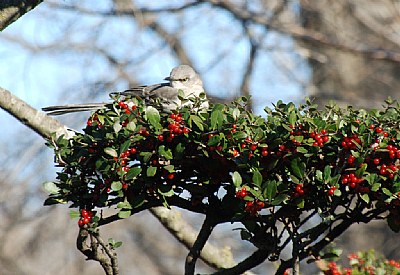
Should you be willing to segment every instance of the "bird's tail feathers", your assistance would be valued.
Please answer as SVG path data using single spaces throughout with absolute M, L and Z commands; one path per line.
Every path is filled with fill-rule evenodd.
M 80 112 L 85 111 L 92 111 L 104 108 L 107 103 L 88 103 L 84 104 L 77 104 L 63 105 L 51 106 L 43 108 L 41 109 L 49 115 L 60 115 L 68 113 Z

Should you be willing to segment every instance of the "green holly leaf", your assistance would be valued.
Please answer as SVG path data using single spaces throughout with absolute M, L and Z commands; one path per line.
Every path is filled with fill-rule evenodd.
M 106 147 L 105 149 L 104 147 L 104 152 L 109 155 L 113 157 L 118 157 L 118 154 L 116 150 L 110 147 Z
M 265 191 L 265 195 L 264 195 L 270 202 L 276 196 L 277 190 L 277 185 L 276 181 L 272 180 L 274 181 L 268 181 L 266 187 Z
M 203 131 L 204 129 L 203 123 L 200 117 L 195 115 L 190 115 L 189 121 L 189 125 L 191 126 L 191 122 L 192 122 L 197 126 L 200 131 Z
M 290 164 L 291 168 L 291 170 L 294 174 L 297 177 L 301 179 L 304 177 L 305 170 L 306 166 L 300 159 L 296 158 L 297 159 L 293 159 Z
M 262 181 L 262 176 L 260 172 L 258 171 L 260 170 L 255 170 L 253 173 L 252 180 L 255 185 L 259 187 L 261 187 Z
M 127 218 L 131 216 L 131 210 L 122 210 L 118 212 L 118 217 L 122 219 L 123 219 Z
M 167 185 L 163 185 L 158 188 L 158 192 L 162 195 L 166 197 L 170 197 L 174 195 L 174 191 L 172 187 L 173 186 Z
M 232 180 L 235 187 L 240 187 L 242 183 L 242 178 L 240 174 L 236 171 L 232 174 Z
M 222 109 L 225 107 L 221 104 L 216 104 L 213 109 L 212 113 L 211 114 L 211 125 L 210 125 L 212 130 L 215 130 L 222 126 L 223 122 L 223 116 Z
M 148 176 L 146 177 L 152 177 L 156 174 L 157 170 L 157 167 L 151 166 L 150 165 L 147 169 L 146 175 Z
M 113 183 L 112 181 L 111 188 L 113 191 L 118 191 L 122 189 L 122 183 L 119 181 L 114 181 Z
M 162 127 L 160 123 L 160 116 L 159 112 L 155 107 L 151 106 L 147 106 L 146 108 L 145 115 L 146 113 L 146 118 L 149 122 L 157 131 L 161 129 L 162 129 Z
M 137 177 L 141 172 L 143 170 L 139 167 L 131 167 L 127 173 L 126 172 L 125 178 L 126 180 L 130 180 Z
M 166 149 L 164 145 L 161 145 L 158 150 L 158 153 L 166 159 L 169 160 L 173 159 L 173 155 L 171 149 L 167 148 Z

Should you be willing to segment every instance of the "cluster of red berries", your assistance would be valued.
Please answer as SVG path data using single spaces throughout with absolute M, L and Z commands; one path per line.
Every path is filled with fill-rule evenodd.
M 248 193 L 245 186 L 244 186 L 241 188 L 242 189 L 236 192 L 236 197 L 242 199 L 243 199 Z
M 259 211 L 265 207 L 265 203 L 262 201 L 257 199 L 253 201 L 248 201 L 246 202 L 245 211 L 246 212 L 252 215 L 256 215 Z M 245 186 L 243 186 L 240 190 L 236 192 L 236 197 L 242 199 L 248 195 L 252 195 L 247 191 Z
M 305 192 L 304 193 L 303 185 L 301 184 L 297 184 L 295 188 L 295 193 L 294 191 L 293 197 L 296 198 L 303 196 Z
M 334 262 L 329 262 L 327 266 L 328 268 L 328 270 L 325 270 L 324 273 L 326 275 L 350 275 L 352 274 L 352 270 L 349 268 L 345 268 L 343 269 L 343 273 L 339 270 L 336 263 Z
M 132 147 L 123 152 L 119 155 L 119 158 L 115 157 L 114 156 L 114 161 L 119 162 L 122 168 L 119 169 L 120 171 L 121 169 L 125 172 L 128 172 L 130 168 L 127 165 L 131 156 L 132 155 L 136 155 L 137 151 L 138 150 L 134 147 Z
M 345 149 L 347 149 L 352 150 L 357 148 L 357 144 L 361 145 L 361 139 L 357 136 L 359 135 L 354 134 L 350 137 L 344 137 L 341 143 L 342 147 Z
M 311 132 L 308 131 L 303 129 L 304 125 L 300 124 L 295 126 L 293 125 L 288 126 L 294 131 L 290 131 L 290 135 L 295 136 L 301 136 L 308 137 L 314 139 L 314 142 L 311 144 L 314 146 L 323 147 L 325 143 L 329 142 L 330 138 L 327 134 L 327 130 L 323 129 L 319 132 L 315 131 Z M 301 142 L 297 141 L 293 136 L 292 141 L 296 146 L 301 146 Z
M 386 263 L 389 264 L 391 266 L 392 266 L 400 270 L 400 262 L 398 261 L 392 260 L 390 260 Z
M 137 108 L 137 106 L 132 104 L 131 106 L 131 104 L 127 104 L 127 103 L 123 101 L 119 101 L 118 104 L 119 107 L 124 110 L 125 114 L 129 114 L 128 115 Z
M 174 137 L 184 134 L 188 134 L 191 130 L 185 126 L 185 123 L 181 113 L 175 114 L 173 113 L 168 117 L 172 119 L 171 120 L 168 125 L 168 131 L 169 129 L 168 135 L 166 139 L 169 143 L 170 142 L 174 139 Z M 159 141 L 163 141 L 164 140 L 164 136 L 165 135 L 161 134 L 157 137 Z
M 97 126 L 100 130 L 101 129 L 103 128 L 103 124 L 99 121 L 99 119 L 97 115 L 94 115 L 93 118 L 89 118 L 87 121 L 87 125 L 89 126 L 93 126 L 93 124 L 95 121 Z
M 370 124 L 369 129 L 370 127 L 370 129 L 375 131 L 375 133 L 380 134 L 381 134 L 385 137 L 388 137 L 389 136 L 388 132 L 383 130 L 380 126 L 376 127 L 374 124 Z
M 93 216 L 93 212 L 90 211 L 85 209 L 82 209 L 81 212 L 81 217 L 78 222 L 78 225 L 81 227 L 89 223 L 90 223 L 91 220 Z
M 256 201 L 247 201 L 246 203 L 245 212 L 246 212 L 254 216 L 255 215 L 261 210 L 265 207 L 265 203 L 264 202 L 259 200 L 254 200 Z
M 322 129 L 319 133 L 317 132 L 313 132 L 309 133 L 309 137 L 314 139 L 314 142 L 311 144 L 314 146 L 323 147 L 325 143 L 329 142 L 330 139 L 327 133 L 326 129 Z
M 360 178 L 355 175 L 355 173 L 350 173 L 346 174 L 343 174 L 341 178 L 341 180 L 342 184 L 346 185 L 348 184 L 350 188 L 354 188 L 353 189 L 357 187 L 359 183 L 361 183 L 363 180 L 363 178 Z

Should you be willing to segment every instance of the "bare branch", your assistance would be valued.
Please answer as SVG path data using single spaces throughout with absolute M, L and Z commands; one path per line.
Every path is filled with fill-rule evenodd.
M 0 2 L 0 31 L 4 30 L 7 26 L 14 22 L 23 15 L 31 10 L 44 1 L 42 0 L 27 0 L 23 1 L 17 0 L 4 0 Z
M 7 112 L 24 124 L 46 139 L 51 139 L 51 135 L 56 132 L 56 136 L 66 135 L 64 136 L 69 137 L 74 133 L 67 128 L 58 121 L 46 115 L 42 112 L 38 111 L 29 105 L 25 102 L 13 95 L 8 91 L 0 87 L 0 107 Z

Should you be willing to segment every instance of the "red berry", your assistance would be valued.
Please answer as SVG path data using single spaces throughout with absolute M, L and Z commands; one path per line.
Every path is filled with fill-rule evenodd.
M 380 163 L 380 159 L 379 158 L 375 158 L 373 161 L 375 165 L 378 165 Z
M 388 132 L 384 131 L 383 134 L 384 137 L 388 137 L 389 133 L 388 135 Z
M 253 151 L 257 149 L 257 145 L 256 144 L 252 144 L 250 147 L 251 150 Z
M 353 164 L 355 159 L 356 158 L 352 155 L 351 154 L 348 158 L 347 162 L 350 164 Z
M 169 117 L 174 120 L 176 119 L 177 115 L 175 114 L 171 114 Z
M 320 133 L 323 135 L 326 135 L 327 132 L 326 129 L 322 129 Z
M 79 219 L 78 222 L 78 226 L 81 227 L 85 225 L 83 219 Z
M 284 151 L 286 147 L 284 146 L 286 145 L 280 145 L 279 148 L 280 151 Z
M 167 179 L 171 180 L 174 179 L 175 175 L 174 173 L 170 173 L 167 175 Z
M 130 148 L 130 153 L 132 154 L 136 154 L 137 151 L 136 148 Z
M 87 123 L 88 126 L 92 126 L 93 124 L 93 122 L 90 118 L 89 120 L 88 118 Z
M 124 166 L 123 169 L 124 172 L 128 172 L 130 168 L 128 166 Z
M 164 137 L 161 133 L 160 135 L 157 136 L 159 137 L 157 137 L 159 141 L 163 141 Z
M 246 146 L 246 144 L 244 143 L 243 144 L 242 142 L 241 147 L 243 150 Z
M 262 150 L 261 155 L 265 157 L 268 156 L 268 151 L 266 150 Z M 399 152 L 400 152 L 400 151 L 399 150 Z
M 183 132 L 184 134 L 188 134 L 190 130 L 190 129 L 185 127 L 183 130 Z
M 378 133 L 380 133 L 384 130 L 380 127 L 376 127 L 378 128 L 375 128 L 375 132 Z

